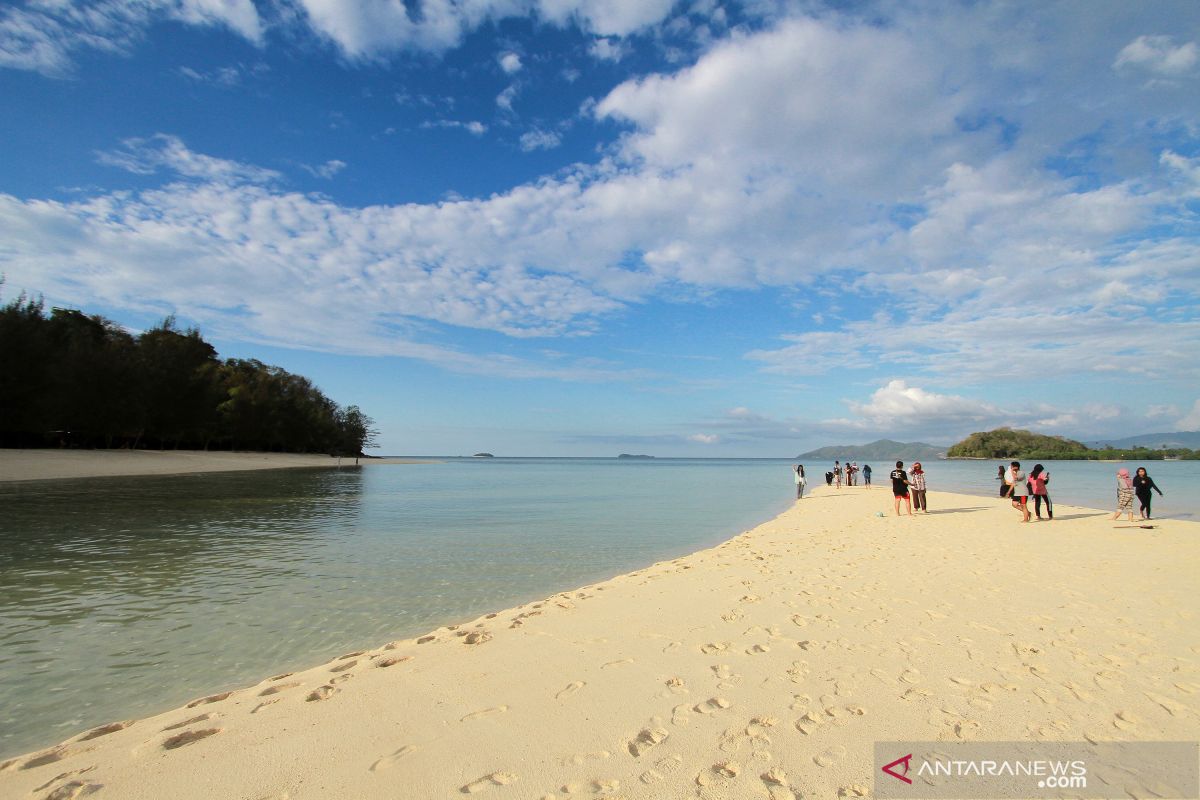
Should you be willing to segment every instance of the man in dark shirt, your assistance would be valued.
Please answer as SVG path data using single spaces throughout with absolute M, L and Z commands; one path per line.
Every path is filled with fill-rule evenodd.
M 903 461 L 896 461 L 896 469 L 892 471 L 890 475 L 893 486 L 893 493 L 895 500 L 895 509 L 896 515 L 900 515 L 900 502 L 902 498 L 906 505 L 908 515 L 913 517 L 911 506 L 911 500 L 908 489 L 909 483 L 907 474 L 903 468 Z

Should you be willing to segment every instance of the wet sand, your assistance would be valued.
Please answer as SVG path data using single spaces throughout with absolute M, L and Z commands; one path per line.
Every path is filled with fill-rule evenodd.
M 1200 524 L 1167 520 L 1148 530 L 1109 520 L 1105 512 L 1056 504 L 1056 521 L 1022 525 L 1010 506 L 996 498 L 929 492 L 930 515 L 894 518 L 887 490 L 821 488 L 782 515 L 717 547 L 410 639 L 274 675 L 251 687 L 232 687 L 149 719 L 115 722 L 0 766 L 0 798 L 440 798 L 476 794 L 497 798 L 827 798 L 871 796 L 873 742 L 902 740 L 1191 741 L 1200 735 L 1200 616 Z

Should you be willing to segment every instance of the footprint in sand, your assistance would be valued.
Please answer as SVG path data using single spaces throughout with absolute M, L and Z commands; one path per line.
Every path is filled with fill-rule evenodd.
M 1115 713 L 1113 722 L 1114 726 L 1122 730 L 1129 731 L 1134 730 L 1142 720 L 1131 712 L 1125 710 L 1121 710 Z
M 847 749 L 840 745 L 834 745 L 812 759 L 818 766 L 825 767 L 829 767 L 835 764 L 844 758 L 847 753 Z
M 576 681 L 569 684 L 555 695 L 555 699 L 560 700 L 572 696 L 584 687 L 587 683 L 580 681 Z
M 1092 695 L 1074 683 L 1073 682 L 1069 682 L 1062 685 L 1069 690 L 1076 699 L 1082 702 L 1089 703 L 1093 700 Z
M 1041 687 L 1033 689 L 1033 693 L 1047 705 L 1056 705 L 1058 701 L 1055 695 L 1047 689 Z
M 163 741 L 162 746 L 164 750 L 172 750 L 204 739 L 221 732 L 224 729 L 218 728 L 205 729 L 182 732 Z
M 334 686 L 326 684 L 312 691 L 305 699 L 310 702 L 317 701 L 321 701 L 329 698 L 338 691 Z
M 260 697 L 273 695 L 289 689 L 303 685 L 301 681 L 293 681 L 268 687 L 258 694 Z
M 729 644 L 724 642 L 712 642 L 704 645 L 700 647 L 701 652 L 709 655 L 725 651 L 729 649 Z
M 693 707 L 694 711 L 701 714 L 706 715 L 730 708 L 732 703 L 723 697 L 714 697 Z
M 611 753 L 605 750 L 585 753 L 578 753 L 561 759 L 563 766 L 570 765 L 580 766 L 587 762 L 607 759 L 611 757 Z
M 486 716 L 489 716 L 506 712 L 509 707 L 505 705 L 489 708 L 470 713 L 461 718 L 459 722 L 465 722 Z
M 646 771 L 640 777 L 641 783 L 650 784 L 658 783 L 682 767 L 683 761 L 682 756 L 676 754 L 663 759 L 656 763 L 654 768 Z
M 690 715 L 691 707 L 686 704 L 682 704 L 675 707 L 672 711 L 672 717 L 671 721 L 673 725 L 682 726 L 686 726 L 690 721 Z
M 397 761 L 413 752 L 417 749 L 415 745 L 405 745 L 392 753 L 377 760 L 369 767 L 369 771 L 376 772 L 388 769 L 394 765 Z
M 258 704 L 249 712 L 252 714 L 257 714 L 261 710 L 269 706 L 280 702 L 281 698 L 273 698 L 275 699 L 268 700 Z
M 385 657 L 376 661 L 376 667 L 381 668 L 385 668 L 389 667 L 412 660 L 413 656 L 400 656 L 398 657 Z
M 857 797 L 869 797 L 869 789 L 863 786 L 856 784 L 852 784 L 838 789 L 838 798 Z
M 907 684 L 915 684 L 921 682 L 922 678 L 921 673 L 915 668 L 910 668 L 903 671 L 899 677 L 899 680 Z
M 342 673 L 332 678 L 327 682 L 331 685 L 335 685 L 346 682 L 354 677 L 354 673 Z
M 811 735 L 817 731 L 824 723 L 823 718 L 814 711 L 810 711 L 805 714 L 795 723 L 795 727 L 802 733 L 806 735 Z
M 95 783 L 82 781 L 72 781 L 59 787 L 46 795 L 45 800 L 75 800 L 102 790 L 103 785 Z
M 740 620 L 744 618 L 744 614 L 737 610 L 733 610 L 722 615 L 722 619 L 728 622 L 732 622 Z
M 39 792 L 48 788 L 53 784 L 57 783 L 66 779 L 86 774 L 95 770 L 97 766 L 92 766 L 70 771 L 59 774 L 34 789 L 33 792 Z M 0 766 L 0 772 L 4 771 L 12 762 L 6 762 Z
M 896 686 L 896 680 L 881 669 L 875 668 L 870 670 L 869 674 L 877 679 L 886 685 L 892 686 Z
M 516 782 L 519 778 L 516 774 L 508 772 L 497 772 L 482 777 L 472 782 L 461 787 L 460 792 L 469 794 L 472 793 L 477 793 L 493 786 L 506 786 Z
M 665 741 L 670 735 L 666 729 L 660 728 L 645 728 L 635 738 L 628 742 L 627 747 L 630 754 L 636 758 Z
M 119 731 L 127 728 L 135 723 L 132 721 L 121 721 L 107 724 L 90 730 L 81 736 L 77 741 L 87 741 Z
M 352 668 L 357 665 L 358 661 L 356 659 L 351 661 L 343 662 L 331 667 L 330 671 L 335 673 L 344 671 Z
M 612 668 L 634 663 L 634 658 L 626 658 L 603 664 L 601 668 L 604 669 Z
M 484 631 L 468 633 L 463 639 L 463 643 L 467 645 L 478 645 L 492 640 L 493 636 L 490 632 Z
M 761 644 L 756 644 L 746 650 L 745 652 L 750 655 L 762 654 L 764 653 L 771 652 L 769 646 Z
M 176 730 L 182 728 L 201 722 L 214 719 L 218 716 L 214 711 L 210 713 L 199 715 L 163 728 L 162 731 Z
M 34 768 L 60 761 L 68 755 L 68 750 L 66 746 L 61 745 L 54 748 L 35 754 L 21 764 L 20 769 L 25 770 Z M 15 761 L 7 762 L 6 769 L 10 768 Z
M 976 721 L 967 719 L 954 723 L 953 730 L 958 739 L 968 740 L 976 738 L 980 731 L 982 726 Z
M 232 691 L 213 695 L 195 700 L 187 704 L 186 708 L 192 708 L 200 705 L 214 703 L 227 699 L 232 693 Z

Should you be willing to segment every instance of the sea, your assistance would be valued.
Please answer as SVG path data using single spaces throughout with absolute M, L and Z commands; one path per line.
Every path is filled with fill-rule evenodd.
M 253 684 L 269 674 L 313 666 L 352 650 L 372 647 L 565 591 L 712 546 L 777 515 L 795 502 L 790 459 L 440 458 L 434 463 L 166 476 L 0 483 L 0 748 L 0 758 L 51 745 L 96 725 L 154 714 L 211 693 Z M 1104 509 L 1114 507 L 1116 463 L 1045 462 L 1055 502 Z M 1155 496 L 1155 516 L 1200 520 L 1200 461 L 1146 464 L 1166 497 Z M 996 463 L 982 461 L 925 461 L 929 489 L 997 497 Z M 872 464 L 882 511 L 891 503 L 886 486 L 891 463 Z M 820 483 L 831 464 L 807 463 L 810 485 Z

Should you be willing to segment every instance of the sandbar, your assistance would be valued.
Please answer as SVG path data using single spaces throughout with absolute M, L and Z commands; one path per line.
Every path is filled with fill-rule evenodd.
M 1055 521 L 1022 525 L 1016 512 L 1000 499 L 930 491 L 928 516 L 894 517 L 886 489 L 820 489 L 777 517 L 718 546 L 450 627 L 264 678 L 254 686 L 214 687 L 213 694 L 151 718 L 117 721 L 0 765 L 0 797 L 193 798 L 443 798 L 477 794 L 490 798 L 828 798 L 872 796 L 874 741 L 1180 741 L 1200 738 L 1200 593 L 1200 524 L 1172 519 L 1132 529 L 1099 511 L 1057 504 Z M 1130 796 L 1152 796 L 1146 787 L 1132 786 Z
M 165 450 L 0 449 L 0 482 L 71 479 L 122 476 L 183 474 L 271 469 L 336 467 L 354 465 L 354 458 L 337 458 L 325 455 L 248 452 Z M 429 462 L 408 459 L 365 458 L 358 460 L 363 465 Z

